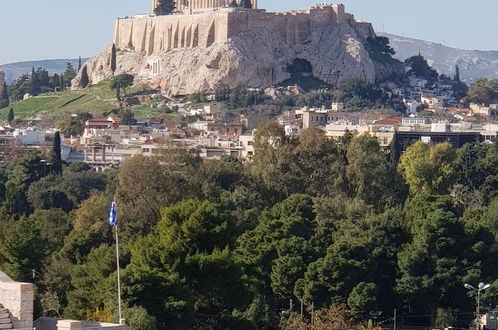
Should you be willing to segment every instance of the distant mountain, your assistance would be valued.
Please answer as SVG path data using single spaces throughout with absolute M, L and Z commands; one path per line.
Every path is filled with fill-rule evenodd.
M 11 83 L 23 74 L 31 72 L 33 65 L 35 68 L 42 67 L 44 68 L 51 74 L 64 72 L 66 68 L 66 63 L 71 63 L 77 70 L 78 64 L 78 59 L 55 59 L 53 60 L 44 60 L 34 61 L 20 62 L 0 65 L 0 71 L 4 71 L 6 75 L 6 79 L 8 83 Z M 82 59 L 83 64 L 88 59 Z
M 395 58 L 403 61 L 410 57 L 421 53 L 436 70 L 441 74 L 445 74 L 450 76 L 454 76 L 455 67 L 458 63 L 460 70 L 461 78 L 468 82 L 473 79 L 481 77 L 498 79 L 498 51 L 490 51 L 464 50 L 445 46 L 441 44 L 422 40 L 384 33 L 378 34 L 389 38 L 391 46 L 395 49 L 396 53 Z

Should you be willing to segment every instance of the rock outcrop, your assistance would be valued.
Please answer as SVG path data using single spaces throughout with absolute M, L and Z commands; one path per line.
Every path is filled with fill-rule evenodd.
M 234 88 L 239 85 L 254 87 L 264 87 L 277 84 L 290 78 L 290 72 L 296 60 L 306 64 L 313 76 L 327 83 L 334 85 L 347 78 L 356 77 L 370 81 L 389 76 L 403 74 L 404 70 L 399 62 L 379 64 L 374 62 L 365 48 L 366 39 L 376 35 L 369 23 L 356 22 L 351 15 L 331 10 L 332 6 L 322 6 L 299 12 L 270 14 L 263 11 L 252 11 L 248 14 L 250 24 L 245 24 L 243 29 L 238 26 L 235 33 L 228 23 L 226 37 L 213 39 L 212 43 L 194 46 L 192 42 L 185 42 L 185 27 L 183 31 L 182 42 L 178 42 L 178 26 L 176 34 L 166 27 L 162 28 L 173 36 L 158 38 L 157 26 L 165 26 L 163 21 L 154 21 L 165 18 L 145 18 L 143 32 L 133 31 L 133 24 L 139 26 L 138 22 L 128 23 L 127 30 L 132 31 L 129 37 L 118 31 L 119 37 L 114 38 L 118 43 L 116 74 L 125 73 L 135 74 L 137 82 L 147 83 L 154 88 L 159 88 L 171 95 L 184 95 L 200 92 L 209 92 L 215 90 L 217 86 L 224 85 Z M 91 85 L 113 76 L 110 66 L 111 46 L 99 55 L 89 60 L 86 64 Z M 73 87 L 78 88 L 79 76 L 73 82 Z M 265 24 L 263 18 L 271 17 L 271 23 Z M 144 35 L 142 40 L 136 41 L 136 34 Z M 127 47 L 123 47 L 125 37 L 130 40 Z M 259 18 L 258 24 L 253 24 L 255 17 Z M 152 43 L 159 44 L 150 47 L 144 46 Z M 187 15 L 191 21 L 193 15 Z M 143 44 L 139 48 L 134 44 Z M 164 46 L 168 41 L 171 46 Z M 187 27 L 187 31 L 191 31 L 191 27 Z

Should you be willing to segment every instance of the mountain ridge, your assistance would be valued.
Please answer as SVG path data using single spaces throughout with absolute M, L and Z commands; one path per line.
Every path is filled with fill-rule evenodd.
M 6 81 L 10 84 L 22 75 L 27 73 L 30 74 L 33 66 L 34 68 L 43 67 L 51 74 L 64 72 L 66 68 L 66 63 L 71 63 L 77 70 L 79 59 L 49 59 L 47 60 L 39 60 L 16 62 L 12 63 L 8 63 L 0 65 L 0 71 L 4 71 L 6 75 Z M 86 62 L 88 59 L 82 59 L 82 64 Z
M 412 56 L 420 54 L 426 58 L 431 66 L 432 66 L 441 74 L 453 76 L 455 71 L 455 66 L 459 65 L 461 79 L 467 82 L 471 82 L 472 80 L 480 77 L 494 79 L 498 79 L 498 51 L 491 50 L 487 51 L 461 49 L 447 46 L 440 43 L 386 33 L 378 33 L 379 36 L 383 36 L 389 38 L 391 47 L 396 51 L 395 58 L 402 61 Z

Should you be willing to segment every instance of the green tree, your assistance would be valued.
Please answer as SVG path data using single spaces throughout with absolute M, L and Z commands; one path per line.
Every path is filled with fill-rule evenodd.
M 413 75 L 427 80 L 432 82 L 438 79 L 439 75 L 436 70 L 430 67 L 427 61 L 423 56 L 419 54 L 419 55 L 408 58 L 405 62 L 410 68 L 408 72 L 409 75 Z
M 134 76 L 129 74 L 122 74 L 115 76 L 111 81 L 111 88 L 115 90 L 116 92 L 116 98 L 121 101 L 121 91 L 123 91 L 125 95 L 126 93 L 126 88 L 127 88 L 133 85 L 134 81 Z
M 88 87 L 89 83 L 89 79 L 88 72 L 86 64 L 82 69 L 81 71 L 80 84 L 80 88 L 84 88 Z
M 208 324 L 216 328 L 237 328 L 236 324 L 242 321 L 234 314 L 235 310 L 243 311 L 249 303 L 250 292 L 239 265 L 232 256 L 228 246 L 234 245 L 233 226 L 228 213 L 220 205 L 192 200 L 186 200 L 162 210 L 162 217 L 157 228 L 158 237 L 150 236 L 139 240 L 132 250 L 130 266 L 125 269 L 129 275 L 127 287 L 133 291 L 126 297 L 132 305 L 140 302 L 161 324 L 167 322 L 174 328 L 195 328 L 202 324 Z M 150 291 L 150 277 L 156 278 L 156 290 Z M 175 315 L 176 311 L 183 311 L 179 316 Z M 158 289 L 162 294 L 157 294 Z
M 42 159 L 38 153 L 34 152 L 31 152 L 16 162 L 13 168 L 7 173 L 7 180 L 5 184 L 6 190 L 6 198 L 5 205 L 7 210 L 14 215 L 20 215 L 29 213 L 30 207 L 27 198 L 27 192 L 31 184 L 48 174 L 46 166 L 42 161 Z
M 52 166 L 54 173 L 59 174 L 63 173 L 62 172 L 61 143 L 61 138 L 60 133 L 58 130 L 54 135 L 53 141 L 52 152 Z
M 15 119 L 14 112 L 13 108 L 11 107 L 8 112 L 7 117 L 7 121 L 10 123 L 12 123 L 14 120 Z
M 245 264 L 246 271 L 255 281 L 257 290 L 264 298 L 264 302 L 271 311 L 287 306 L 289 299 L 294 297 L 293 289 L 295 284 L 303 275 L 309 262 L 314 259 L 315 252 L 312 239 L 315 225 L 311 199 L 305 195 L 293 195 L 282 202 L 275 205 L 270 209 L 265 210 L 260 216 L 258 225 L 252 230 L 248 231 L 240 236 L 237 242 L 237 258 Z M 270 324 L 276 322 L 277 315 L 272 312 L 267 312 L 266 318 L 270 318 Z
M 63 86 L 66 87 L 70 87 L 71 85 L 72 80 L 76 77 L 77 73 L 72 64 L 68 62 L 66 64 L 66 69 L 63 73 L 62 76 L 64 77 L 63 82 Z
M 466 100 L 473 103 L 489 105 L 498 101 L 498 80 L 492 79 L 481 78 L 479 79 L 475 79 L 471 85 L 468 91 Z
M 4 261 L 2 267 L 9 276 L 18 281 L 33 282 L 33 271 L 40 272 L 43 265 L 43 261 L 46 256 L 45 242 L 40 236 L 40 232 L 38 228 L 35 224 L 32 219 L 23 218 L 10 224 L 5 233 L 4 238 L 0 245 L 0 254 Z
M 410 146 L 401 157 L 398 165 L 398 169 L 404 178 L 409 187 L 411 195 L 415 195 L 421 193 L 428 193 L 445 194 L 452 185 L 454 181 L 454 162 L 456 158 L 456 154 L 451 145 L 447 143 L 434 145 L 432 146 L 419 141 Z
M 375 283 L 369 283 L 361 282 L 353 288 L 347 299 L 347 303 L 353 315 L 360 319 L 366 315 L 370 312 L 376 310 L 377 306 L 376 296 L 378 295 L 377 291 L 377 287 Z
M 114 292 L 115 292 L 115 283 L 114 274 L 116 267 L 115 249 L 107 245 L 101 245 L 97 248 L 94 248 L 82 263 L 74 266 L 71 271 L 71 281 L 72 289 L 68 295 L 68 305 L 63 316 L 70 318 L 100 321 L 111 321 L 112 315 L 116 307 Z M 97 319 L 96 311 L 101 310 L 107 319 Z
M 391 206 L 397 202 L 402 201 L 402 191 L 399 185 L 400 181 L 395 174 L 395 168 L 388 160 L 387 156 L 381 149 L 377 138 L 366 135 L 362 135 L 354 138 L 348 147 L 347 154 L 347 158 L 348 164 L 346 168 L 346 175 L 351 187 L 352 197 L 358 198 L 362 200 L 367 204 L 372 205 L 379 209 Z
M 39 77 L 34 67 L 32 67 L 31 80 L 31 88 L 30 93 L 32 96 L 36 96 L 40 93 L 41 89 L 40 88 L 40 84 Z
M 110 67 L 113 74 L 113 77 L 117 67 L 117 56 L 116 45 L 113 43 L 111 50 L 111 56 Z

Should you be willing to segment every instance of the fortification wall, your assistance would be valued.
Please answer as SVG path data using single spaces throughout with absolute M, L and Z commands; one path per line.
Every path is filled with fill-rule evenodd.
M 228 38 L 228 12 L 220 12 L 218 13 L 192 15 L 173 15 L 153 17 L 122 19 L 117 20 L 114 42 L 118 48 L 123 49 L 129 48 L 141 52 L 146 52 L 149 56 L 155 52 L 165 51 L 178 48 L 190 48 L 197 47 L 206 48 L 216 42 L 225 42 Z
M 122 19 L 117 19 L 114 42 L 119 49 L 130 49 L 140 52 L 146 52 L 148 56 L 156 53 L 173 49 L 198 47 L 207 48 L 214 43 L 222 43 L 243 32 L 263 28 L 271 31 L 289 43 L 296 44 L 308 42 L 315 27 L 319 26 L 339 24 L 348 24 L 358 27 L 357 31 L 366 37 L 374 31 L 369 23 L 356 23 L 352 15 L 345 13 L 344 5 L 324 5 L 305 10 L 280 13 L 269 13 L 263 10 L 222 9 L 190 15 L 177 14 L 173 15 L 142 17 Z

